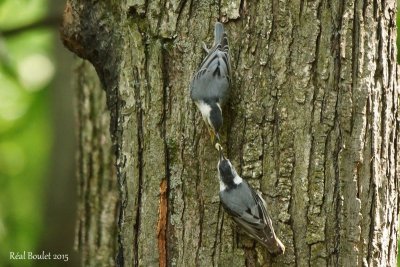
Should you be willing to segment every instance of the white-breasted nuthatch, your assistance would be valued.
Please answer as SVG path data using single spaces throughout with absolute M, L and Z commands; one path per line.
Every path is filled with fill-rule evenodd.
M 267 211 L 266 204 L 263 198 L 243 179 L 239 176 L 229 160 L 225 158 L 222 152 L 220 148 L 220 159 L 218 163 L 218 168 L 220 184 L 220 201 L 224 209 L 232 218 L 248 235 L 261 243 L 273 255 L 284 254 L 285 248 L 281 241 L 277 237 L 273 228 L 271 219 Z
M 222 24 L 216 21 L 214 35 L 214 46 L 209 50 L 203 42 L 203 47 L 208 54 L 202 62 L 199 68 L 192 79 L 190 86 L 190 96 L 200 111 L 210 133 L 213 144 L 215 135 L 219 142 L 219 132 L 223 124 L 222 111 L 221 106 L 229 96 L 229 89 L 231 80 L 230 76 L 231 70 L 229 53 L 228 40 Z

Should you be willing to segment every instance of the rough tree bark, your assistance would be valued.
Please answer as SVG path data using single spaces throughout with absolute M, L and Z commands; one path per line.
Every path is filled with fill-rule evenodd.
M 85 62 L 77 72 L 79 92 L 78 106 L 80 122 L 80 197 L 78 243 L 83 255 L 83 265 L 156 266 L 395 266 L 397 249 L 399 154 L 399 89 L 397 79 L 396 51 L 395 0 L 311 1 L 264 0 L 258 1 L 168 1 L 87 1 L 67 0 L 62 31 L 63 41 L 70 50 L 93 64 L 100 79 L 105 95 L 86 73 L 91 71 Z M 210 143 L 199 113 L 191 102 L 187 92 L 191 76 L 204 56 L 200 41 L 211 43 L 214 21 L 223 20 L 229 36 L 233 69 L 233 84 L 230 104 L 224 111 L 223 146 L 242 176 L 264 193 L 277 234 L 287 247 L 285 255 L 272 258 L 250 239 L 238 233 L 219 205 L 216 167 L 218 155 Z M 104 97 L 111 117 L 105 120 Z M 112 138 L 106 141 L 109 129 Z

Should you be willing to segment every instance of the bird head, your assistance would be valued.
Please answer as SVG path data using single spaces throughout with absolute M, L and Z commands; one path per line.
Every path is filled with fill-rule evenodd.
M 221 108 L 219 104 L 216 100 L 212 99 L 207 99 L 207 100 L 195 102 L 201 112 L 203 119 L 205 122 L 207 126 L 211 136 L 211 140 L 213 144 L 216 137 L 217 140 L 215 141 L 219 142 L 220 140 L 219 132 L 222 127 L 223 121 Z
M 220 159 L 218 163 L 218 171 L 220 179 L 226 186 L 233 186 L 235 183 L 234 178 L 238 176 L 234 168 L 229 160 L 224 157 L 223 152 L 221 147 L 219 150 L 220 155 Z
M 211 105 L 211 109 L 209 113 L 208 121 L 214 134 L 217 139 L 218 143 L 220 141 L 219 132 L 222 127 L 223 122 L 222 111 L 218 103 L 213 103 L 215 104 Z

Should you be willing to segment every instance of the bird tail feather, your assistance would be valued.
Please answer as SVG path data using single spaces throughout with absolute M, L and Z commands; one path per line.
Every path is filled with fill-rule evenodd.
M 263 240 L 262 243 L 267 249 L 270 253 L 271 254 L 275 256 L 278 255 L 284 254 L 285 250 L 285 246 L 283 244 L 279 239 L 279 238 L 274 235 L 273 237 L 268 239 L 269 240 Z
M 217 21 L 215 25 L 214 38 L 214 45 L 216 45 L 224 42 L 224 37 L 225 33 L 224 28 L 222 23 L 218 22 Z

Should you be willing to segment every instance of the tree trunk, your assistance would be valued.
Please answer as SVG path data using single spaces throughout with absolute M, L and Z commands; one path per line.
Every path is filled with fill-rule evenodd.
M 71 51 L 93 63 L 105 92 L 110 120 L 105 119 L 106 113 L 99 86 L 93 86 L 94 76 L 78 83 L 79 97 L 78 106 L 80 122 L 80 198 L 78 242 L 85 266 L 106 265 L 133 266 L 395 266 L 397 251 L 399 155 L 399 90 L 397 78 L 396 51 L 396 0 L 318 1 L 189 1 L 93 1 L 67 0 L 62 31 L 63 42 Z M 188 86 L 192 75 L 205 55 L 201 47 L 201 40 L 211 45 L 214 24 L 217 19 L 223 21 L 230 41 L 233 76 L 231 99 L 224 109 L 223 147 L 243 178 L 264 193 L 277 235 L 287 247 L 284 256 L 272 257 L 259 245 L 239 232 L 220 206 L 218 196 L 219 186 L 216 167 L 218 154 L 211 144 L 199 113 L 188 96 Z M 77 77 L 87 77 L 88 67 L 78 68 Z M 110 130 L 113 150 L 108 149 L 107 130 Z
M 78 141 L 78 162 L 77 166 L 78 188 L 78 204 L 76 234 L 76 246 L 81 254 L 82 266 L 114 266 L 116 248 L 118 197 L 115 168 L 115 162 L 111 148 L 111 140 L 109 131 L 110 117 L 106 107 L 105 98 L 105 93 L 101 88 L 100 83 L 92 66 L 88 62 L 78 61 L 76 68 L 76 78 L 75 85 L 78 89 L 76 100 L 78 107 L 77 115 Z

